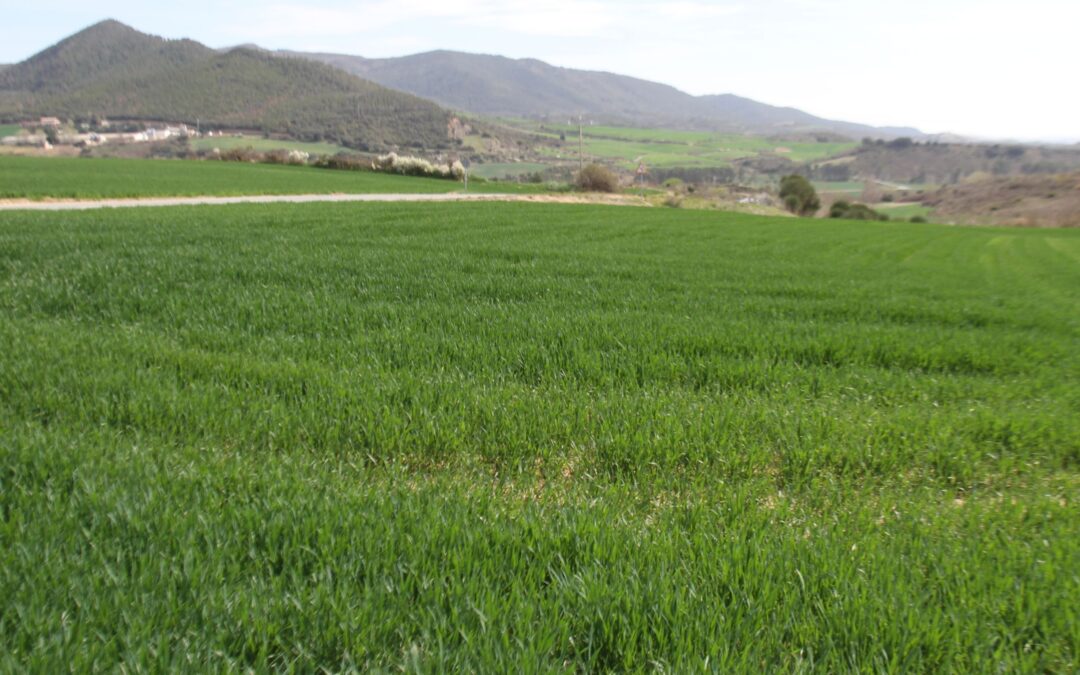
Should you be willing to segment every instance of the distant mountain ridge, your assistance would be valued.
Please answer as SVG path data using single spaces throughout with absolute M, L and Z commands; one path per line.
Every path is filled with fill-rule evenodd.
M 766 135 L 818 131 L 836 133 L 855 138 L 924 137 L 919 130 L 912 128 L 884 128 L 820 118 L 796 109 L 773 106 L 730 94 L 695 97 L 668 85 L 612 73 L 556 67 L 535 59 L 521 59 L 441 50 L 394 58 L 374 59 L 340 54 L 281 51 L 274 53 L 320 61 L 391 88 L 426 98 L 448 107 L 481 115 L 560 119 L 583 114 L 598 121 L 639 125 L 675 126 Z
M 108 20 L 89 27 L 22 62 L 0 70 L 0 120 L 12 121 L 46 115 L 74 118 L 104 117 L 108 118 L 154 120 L 255 129 L 272 133 L 283 133 L 304 140 L 325 140 L 362 149 L 379 149 L 401 146 L 434 148 L 448 145 L 447 126 L 451 113 L 422 98 L 390 89 L 311 60 L 281 58 L 259 50 L 238 48 L 222 53 L 190 40 L 169 40 L 144 34 L 119 22 Z

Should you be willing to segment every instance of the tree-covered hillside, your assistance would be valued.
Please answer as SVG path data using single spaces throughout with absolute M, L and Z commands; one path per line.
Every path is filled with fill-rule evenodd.
M 395 58 L 375 59 L 337 54 L 290 52 L 278 52 L 326 63 L 392 88 L 427 98 L 449 107 L 485 115 L 549 119 L 555 121 L 582 114 L 599 122 L 637 126 L 657 126 L 767 135 L 817 131 L 838 133 L 851 138 L 872 137 L 920 136 L 917 129 L 880 128 L 820 118 L 792 108 L 777 107 L 733 95 L 694 96 L 664 84 L 611 73 L 558 67 L 535 59 L 519 59 L 442 50 Z
M 172 41 L 146 35 L 114 21 L 106 21 L 91 27 L 0 73 L 0 119 L 15 120 L 51 114 L 62 118 L 93 118 L 157 120 L 254 129 L 275 133 L 285 133 L 303 140 L 325 140 L 361 149 L 380 149 L 396 146 L 442 147 L 448 144 L 446 129 L 449 113 L 430 102 L 374 84 L 325 65 L 306 60 L 281 58 L 243 47 L 222 54 L 190 40 Z

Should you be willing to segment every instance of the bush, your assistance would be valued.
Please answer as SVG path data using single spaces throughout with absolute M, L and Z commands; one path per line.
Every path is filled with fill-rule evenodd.
M 830 206 L 829 218 L 837 218 L 853 220 L 885 221 L 889 220 L 889 217 L 874 210 L 864 204 L 856 203 L 850 203 L 843 200 L 839 200 Z
M 461 180 L 465 173 L 464 167 L 459 160 L 450 165 L 436 165 L 422 158 L 407 156 L 398 156 L 395 152 L 377 157 L 371 164 L 371 170 L 404 175 Z
M 844 213 L 846 213 L 851 207 L 851 203 L 845 200 L 838 200 L 831 205 L 829 214 L 831 218 L 842 218 Z
M 366 171 L 371 171 L 371 163 L 368 158 L 361 156 L 341 153 L 336 155 L 320 157 L 314 164 L 315 167 L 337 170 Z
M 787 175 L 781 181 L 780 197 L 788 211 L 804 217 L 814 215 L 822 205 L 813 185 L 804 177 L 799 175 Z
M 278 149 L 265 152 L 262 159 L 262 163 L 273 164 L 286 164 L 288 161 L 288 155 L 287 151 Z
M 308 153 L 296 150 L 289 150 L 279 149 L 270 151 L 265 153 L 263 158 L 262 163 L 288 165 L 305 165 L 310 157 Z
M 245 162 L 254 163 L 263 161 L 263 154 L 250 147 L 237 147 L 221 152 L 218 158 L 224 161 Z
M 578 174 L 576 183 L 579 189 L 587 191 L 600 192 L 615 192 L 618 187 L 618 177 L 611 171 L 605 167 L 597 164 L 589 164 L 582 169 Z
M 911 223 L 924 224 L 928 222 L 926 218 L 922 216 L 913 216 L 910 220 Z

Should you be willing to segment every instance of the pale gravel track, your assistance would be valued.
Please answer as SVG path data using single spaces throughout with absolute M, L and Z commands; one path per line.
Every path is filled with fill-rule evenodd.
M 60 211 L 114 208 L 153 207 L 241 204 L 299 203 L 398 202 L 515 202 L 649 206 L 648 202 L 639 197 L 620 195 L 555 195 L 549 194 L 531 195 L 466 193 L 406 194 L 336 194 L 262 195 L 222 197 L 208 196 L 81 200 L 36 200 L 20 199 L 0 200 L 0 211 L 30 210 L 35 211 Z

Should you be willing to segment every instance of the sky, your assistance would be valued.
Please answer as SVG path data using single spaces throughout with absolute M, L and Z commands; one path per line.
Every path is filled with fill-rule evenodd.
M 251 42 L 267 48 L 335 52 L 385 58 L 441 48 L 537 59 L 561 66 L 614 72 L 671 84 L 692 94 L 734 93 L 771 104 L 793 106 L 823 117 L 884 126 L 913 126 L 929 133 L 949 132 L 984 138 L 1080 142 L 1080 46 L 1076 41 L 1080 18 L 1080 0 L 773 0 L 371 0 L 219 0 L 215 2 L 154 3 L 143 0 L 105 0 L 96 3 L 42 0 L 10 4 L 0 24 L 0 63 L 14 63 L 101 19 L 113 18 L 146 32 L 169 38 L 189 37 L 216 48 Z

